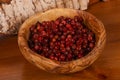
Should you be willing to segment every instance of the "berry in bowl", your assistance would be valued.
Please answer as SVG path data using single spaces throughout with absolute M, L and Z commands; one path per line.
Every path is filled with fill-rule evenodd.
M 89 13 L 84 11 L 77 10 L 71 9 L 53 9 L 45 12 L 36 14 L 25 21 L 22 25 L 19 31 L 18 36 L 18 43 L 20 50 L 25 58 L 30 62 L 32 63 L 41 69 L 52 73 L 63 73 L 63 74 L 76 72 L 82 70 L 87 67 L 89 66 L 97 59 L 101 52 L 104 46 L 106 38 L 105 30 L 103 25 L 99 20 Z

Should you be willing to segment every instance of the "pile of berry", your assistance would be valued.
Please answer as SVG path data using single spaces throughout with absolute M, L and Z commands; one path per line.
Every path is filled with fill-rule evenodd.
M 95 39 L 95 35 L 89 28 L 88 29 L 84 23 L 82 18 L 78 16 L 75 16 L 73 19 L 71 18 L 61 16 L 54 21 L 48 21 L 38 22 L 30 27 L 30 35 L 28 40 L 28 44 L 30 48 L 31 49 L 37 53 L 45 57 L 53 60 L 62 61 L 69 61 L 78 59 L 86 55 L 94 48 L 96 40 Z

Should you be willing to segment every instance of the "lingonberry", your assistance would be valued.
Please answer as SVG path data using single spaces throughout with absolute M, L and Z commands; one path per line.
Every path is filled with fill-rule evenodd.
M 69 61 L 78 59 L 86 55 L 94 48 L 96 40 L 95 39 L 95 34 L 88 28 L 87 27 L 83 21 L 83 19 L 81 17 L 77 16 L 76 15 L 73 19 L 71 18 L 60 16 L 62 17 L 58 17 L 55 21 L 48 21 L 38 22 L 30 27 L 30 32 L 29 37 L 28 44 L 31 50 L 35 51 L 36 53 L 40 54 L 40 55 L 53 60 L 60 61 Z

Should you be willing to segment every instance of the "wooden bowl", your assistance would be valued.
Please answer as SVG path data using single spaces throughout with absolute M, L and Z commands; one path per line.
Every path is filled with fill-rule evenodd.
M 71 9 L 53 9 L 42 13 L 38 13 L 26 20 L 22 25 L 19 30 L 18 39 L 18 43 L 20 50 L 25 58 L 30 62 L 38 67 L 43 70 L 48 71 L 46 72 L 57 73 L 63 73 L 63 74 L 76 72 L 82 70 L 87 67 L 91 65 L 98 57 L 100 55 L 105 43 L 106 39 L 106 35 L 104 27 L 102 23 L 95 17 L 89 13 L 84 11 L 77 10 Z M 71 61 L 66 62 L 62 62 L 51 60 L 40 55 L 32 51 L 29 47 L 27 42 L 29 35 L 29 28 L 30 28 L 32 24 L 34 24 L 38 21 L 42 22 L 43 21 L 47 21 L 54 20 L 59 17 L 62 16 L 73 18 L 73 17 L 77 15 L 77 16 L 81 16 L 88 27 L 90 29 L 95 33 L 96 38 L 96 42 L 95 46 L 92 51 L 87 54 L 87 55 L 79 59 Z

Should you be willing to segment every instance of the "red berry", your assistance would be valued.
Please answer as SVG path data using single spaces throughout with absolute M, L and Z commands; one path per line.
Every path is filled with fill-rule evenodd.
M 65 55 L 62 54 L 60 57 L 60 58 L 63 62 L 65 59 Z
M 78 58 L 84 57 L 83 56 L 80 52 L 78 55 Z
M 59 21 L 58 20 L 54 22 L 56 23 L 54 24 L 59 25 Z
M 66 21 L 64 19 L 61 23 L 65 25 L 66 23 Z
M 40 33 L 44 36 L 46 36 L 46 32 L 44 31 L 43 31 Z
M 93 43 L 89 43 L 89 47 L 92 48 L 94 47 L 94 44 Z
M 49 58 L 53 60 L 54 58 L 53 54 L 52 56 L 51 54 Z
M 38 50 L 39 48 L 38 44 L 37 46 L 36 44 L 34 47 L 35 50 Z
M 41 42 L 43 38 L 40 36 L 38 38 L 39 43 L 40 42 Z
M 55 42 L 57 40 L 54 38 L 53 37 L 52 42 Z
M 33 37 L 33 39 L 37 39 L 39 35 L 38 34 L 34 34 Z
M 69 58 L 67 59 L 72 59 L 72 54 L 70 52 L 67 57 Z

